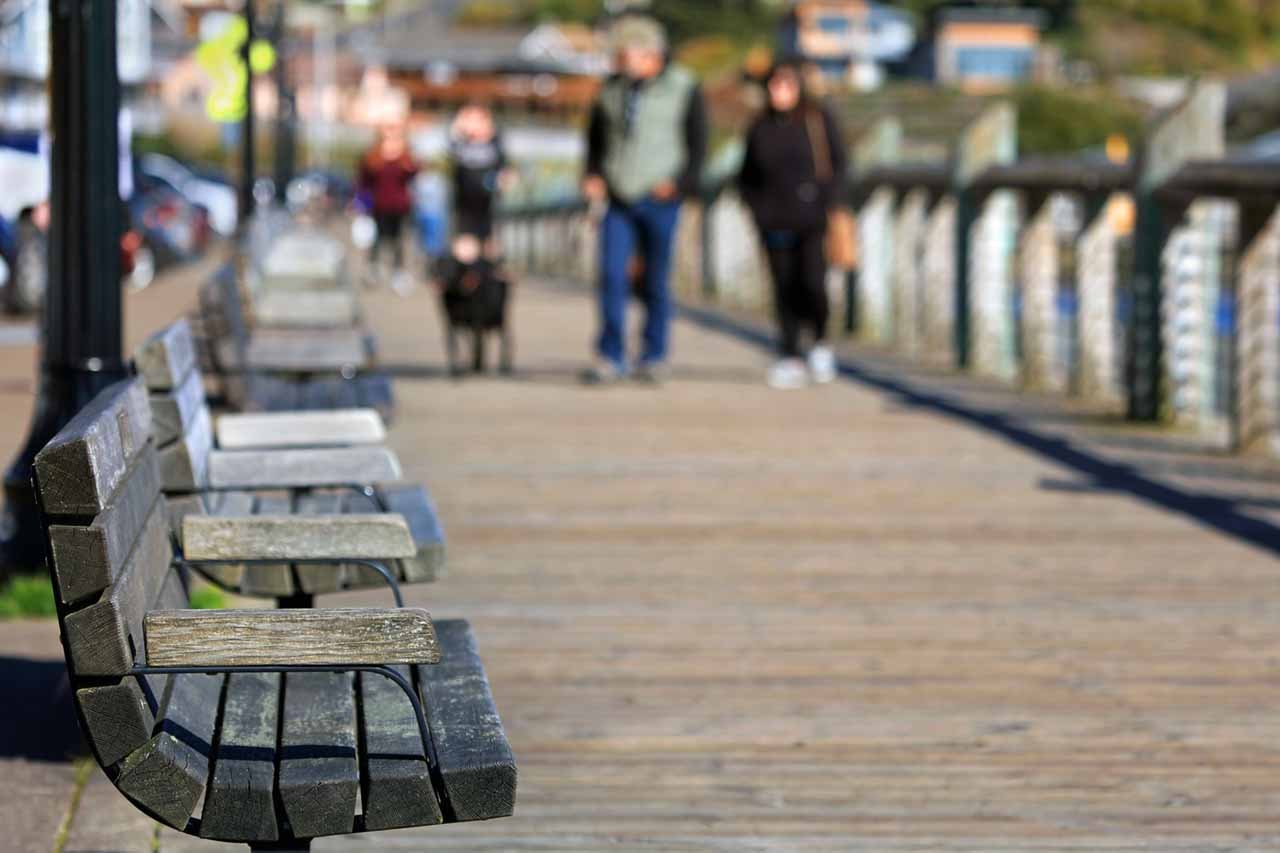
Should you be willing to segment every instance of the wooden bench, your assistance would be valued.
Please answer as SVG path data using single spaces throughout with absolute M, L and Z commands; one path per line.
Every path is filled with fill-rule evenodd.
M 360 320 L 359 300 L 348 269 L 345 246 L 318 229 L 287 222 L 263 235 L 263 239 L 256 240 L 250 254 L 247 281 L 253 304 L 253 313 L 259 325 L 293 328 L 351 327 Z
M 149 392 L 152 432 L 159 451 L 161 486 L 170 498 L 175 534 L 181 534 L 182 519 L 189 515 L 336 515 L 396 513 L 405 519 L 415 543 L 415 556 L 391 563 L 397 582 L 431 583 L 444 573 L 445 540 L 434 504 L 424 486 L 400 483 L 400 465 L 394 454 L 377 443 L 386 437 L 380 418 L 373 410 L 211 416 L 188 322 L 180 320 L 149 338 L 135 354 L 135 364 Z M 300 604 L 304 597 L 385 583 L 383 578 L 366 566 L 354 565 L 339 569 L 257 563 L 205 567 L 205 574 L 223 588 L 246 595 L 267 596 Z
M 203 332 L 206 359 L 222 383 L 222 390 L 229 403 L 242 411 L 297 411 L 331 409 L 372 408 L 389 419 L 394 405 L 390 376 L 375 369 L 376 351 L 372 337 L 355 327 L 327 330 L 249 328 L 233 267 L 226 266 L 200 291 L 200 325 Z M 312 298 L 310 294 L 294 297 L 298 304 Z
M 189 607 L 187 566 L 201 559 L 248 558 L 261 524 L 274 526 L 269 558 L 295 561 L 411 557 L 414 547 L 404 523 L 392 517 L 351 518 L 344 531 L 317 536 L 320 526 L 295 518 L 187 518 L 187 552 L 174 557 L 145 388 L 135 379 L 105 390 L 38 454 L 35 472 L 68 671 L 81 726 L 96 759 L 117 788 L 147 815 L 183 833 L 264 850 L 306 850 L 314 837 L 503 817 L 513 812 L 517 772 L 468 624 L 460 621 L 434 623 L 423 610 L 397 609 L 194 612 Z

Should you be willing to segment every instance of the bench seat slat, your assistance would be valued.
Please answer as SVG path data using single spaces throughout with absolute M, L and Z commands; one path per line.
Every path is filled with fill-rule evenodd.
M 303 563 L 294 566 L 294 573 L 303 592 L 314 595 L 337 592 L 345 588 L 348 578 L 357 569 L 348 566 L 329 564 L 315 564 Z M 297 497 L 295 503 L 297 515 L 322 516 L 332 516 L 341 514 L 343 496 L 338 493 L 307 493 Z M 378 584 L 386 583 L 379 576 Z
M 296 837 L 315 837 L 350 833 L 353 828 L 359 789 L 359 772 L 357 754 L 356 715 L 352 674 L 291 673 L 286 675 L 278 775 L 279 793 L 284 812 Z
M 517 780 L 515 761 L 499 718 L 469 624 L 460 620 L 442 620 L 436 627 L 442 650 L 442 664 L 417 669 L 439 770 L 453 818 L 459 821 L 487 820 L 511 815 L 514 809 Z
M 371 831 L 442 823 L 443 817 L 433 786 L 426 750 L 421 738 L 412 705 L 399 686 L 386 677 L 371 673 L 362 673 L 358 676 L 362 713 L 364 751 L 361 756 L 362 771 L 362 801 L 367 829 Z M 402 675 L 409 676 L 408 668 L 398 668 Z
M 287 563 L 276 563 L 270 564 L 252 563 L 244 566 L 242 584 L 242 591 L 249 595 L 279 598 L 295 595 L 297 589 L 291 565 Z M 254 515 L 278 516 L 291 514 L 294 500 L 287 492 L 254 495 L 251 512 L 240 514 L 239 518 Z M 225 518 L 233 517 L 230 512 L 219 514 Z
M 119 790 L 140 806 L 166 824 L 178 830 L 185 829 L 206 787 L 224 677 L 209 675 L 179 675 L 171 677 L 155 735 L 121 763 L 115 782 Z
M 377 501 L 363 493 L 347 492 L 344 510 L 349 514 L 388 512 L 399 514 L 407 521 L 416 549 L 416 557 L 399 560 L 397 566 L 400 579 L 410 583 L 434 582 L 445 574 L 446 552 L 444 532 L 434 504 L 425 486 L 414 484 L 391 484 L 376 487 Z M 361 585 L 368 586 L 378 582 L 371 569 L 356 567 Z
M 279 704 L 282 675 L 273 673 L 236 673 L 228 677 L 213 772 L 202 811 L 200 831 L 202 837 L 227 841 L 276 841 L 279 837 L 274 798 Z

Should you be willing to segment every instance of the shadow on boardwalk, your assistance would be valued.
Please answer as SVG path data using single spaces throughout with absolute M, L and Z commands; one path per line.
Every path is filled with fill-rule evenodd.
M 1155 480 L 1154 471 L 1185 476 L 1210 475 L 1219 478 L 1242 474 L 1249 479 L 1257 479 L 1259 475 L 1216 464 L 1210 466 L 1187 459 L 1139 467 L 1127 463 L 1114 461 L 1060 436 L 1036 428 L 1012 411 L 988 409 L 965 401 L 963 392 L 943 392 L 912 381 L 886 375 L 856 360 L 844 359 L 839 366 L 843 377 L 891 396 L 902 406 L 932 411 L 999 437 L 1021 449 L 1038 455 L 1082 476 L 1082 481 L 1067 483 L 1046 480 L 1041 487 L 1062 490 L 1124 493 L 1191 520 L 1220 533 L 1280 557 L 1280 526 L 1241 512 L 1240 505 L 1246 503 L 1259 507 L 1276 505 L 1274 501 L 1254 501 L 1246 496 L 1228 496 L 1190 491 Z M 682 306 L 682 317 L 696 324 L 755 346 L 772 349 L 774 340 L 758 327 L 706 309 Z M 1169 446 L 1168 452 L 1185 452 Z M 1154 449 L 1144 444 L 1142 450 Z

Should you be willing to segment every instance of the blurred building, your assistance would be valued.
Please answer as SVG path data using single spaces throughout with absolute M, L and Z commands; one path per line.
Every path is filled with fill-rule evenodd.
M 466 26 L 457 24 L 447 9 L 429 5 L 349 30 L 339 40 L 342 50 L 351 54 L 366 70 L 384 69 L 389 86 L 404 93 L 412 113 L 448 112 L 470 101 L 485 102 L 501 112 L 569 117 L 586 111 L 593 101 L 601 78 L 610 67 L 603 37 L 587 27 L 546 23 L 535 28 Z
M 783 55 L 798 56 L 815 64 L 830 82 L 863 90 L 877 89 L 885 79 L 885 65 L 906 59 L 917 41 L 912 17 L 900 10 L 866 0 L 800 0 L 783 19 L 780 36 L 780 50 Z
M 973 92 L 997 91 L 1032 79 L 1036 74 L 1041 45 L 1041 34 L 1047 22 L 1044 13 L 1036 9 L 957 7 L 940 10 L 935 17 L 932 52 L 935 82 Z

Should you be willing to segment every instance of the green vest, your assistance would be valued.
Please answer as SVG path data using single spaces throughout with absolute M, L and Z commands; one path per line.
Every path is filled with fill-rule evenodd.
M 692 73 L 677 65 L 670 65 L 659 75 L 643 85 L 630 135 L 626 133 L 625 110 L 629 81 L 622 77 L 611 78 L 603 87 L 600 97 L 600 105 L 606 118 L 607 136 L 604 176 L 613 194 L 625 202 L 635 202 L 647 197 L 657 185 L 667 180 L 679 180 L 688 160 L 685 133 L 685 120 L 691 95 L 698 84 Z

